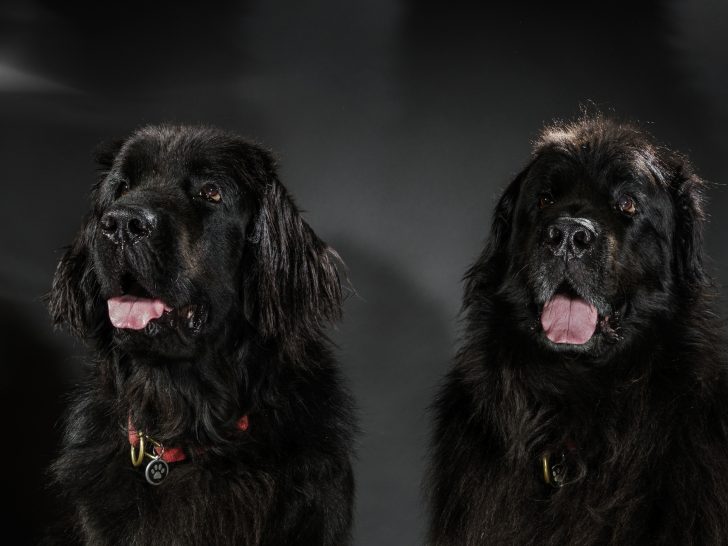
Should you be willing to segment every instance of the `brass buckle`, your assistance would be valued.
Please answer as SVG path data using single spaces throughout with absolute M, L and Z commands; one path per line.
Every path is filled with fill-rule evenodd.
M 138 449 L 132 444 L 130 453 L 132 465 L 136 468 L 142 465 L 145 456 L 155 460 L 163 456 L 164 450 L 164 446 L 149 436 L 144 434 L 142 431 L 138 431 L 137 435 L 139 439 Z M 152 444 L 155 448 L 159 448 L 158 454 L 154 448 L 151 453 L 145 450 L 145 440 Z
M 164 446 L 149 436 L 138 430 L 137 435 L 139 439 L 138 449 L 133 444 L 131 447 L 131 459 L 132 465 L 136 468 L 142 465 L 145 456 L 150 458 L 151 460 L 147 465 L 144 473 L 146 481 L 152 485 L 159 485 L 165 480 L 169 473 L 169 467 L 166 461 L 162 457 L 164 453 Z M 153 446 L 151 452 L 146 451 L 146 447 L 150 444 Z
M 551 463 L 552 453 L 548 451 L 543 454 L 541 461 L 542 465 L 543 479 L 546 484 L 556 488 L 560 488 L 565 485 L 566 471 L 566 457 L 564 452 L 561 453 L 560 460 L 554 464 Z
M 136 448 L 132 443 L 131 448 L 131 460 L 132 464 L 135 468 L 141 466 L 144 458 L 145 452 L 144 435 L 138 432 L 137 434 L 139 441 L 138 445 L 139 449 L 138 454 L 136 452 Z

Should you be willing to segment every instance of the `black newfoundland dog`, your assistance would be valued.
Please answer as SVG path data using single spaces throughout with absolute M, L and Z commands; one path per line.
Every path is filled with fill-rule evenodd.
M 464 341 L 434 407 L 436 415 L 429 486 L 431 521 L 429 539 L 432 545 L 561 545 L 728 544 L 728 388 L 722 326 L 710 306 L 710 283 L 702 267 L 703 185 L 683 157 L 657 145 L 636 127 L 596 116 L 546 129 L 535 147 L 531 161 L 506 190 L 496 207 L 490 238 L 483 253 L 466 275 Z
M 57 534 L 56 540 L 101 544 L 154 544 L 339 545 L 349 543 L 353 488 L 350 460 L 354 427 L 351 402 L 322 328 L 340 315 L 341 289 L 334 253 L 310 230 L 277 177 L 272 158 L 262 149 L 235 136 L 207 127 L 149 126 L 100 154 L 101 176 L 92 191 L 93 206 L 77 238 L 58 264 L 49 303 L 53 320 L 93 344 L 98 357 L 72 404 L 62 449 L 51 470 L 65 497 L 71 522 L 68 534 Z

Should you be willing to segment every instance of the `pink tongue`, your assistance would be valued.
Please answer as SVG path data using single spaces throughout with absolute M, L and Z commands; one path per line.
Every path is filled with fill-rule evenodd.
M 138 330 L 142 329 L 152 320 L 161 317 L 164 311 L 169 311 L 172 309 L 159 299 L 147 299 L 128 295 L 115 297 L 108 300 L 109 317 L 114 327 Z
M 543 329 L 549 340 L 555 343 L 566 344 L 584 344 L 591 338 L 596 328 L 598 313 L 594 306 L 580 298 L 571 298 L 562 294 L 558 294 L 545 304 L 541 317 L 541 322 Z

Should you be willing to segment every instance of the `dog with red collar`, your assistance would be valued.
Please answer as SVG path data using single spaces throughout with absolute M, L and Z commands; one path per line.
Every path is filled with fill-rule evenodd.
M 309 227 L 279 180 L 270 153 L 234 135 L 207 127 L 148 126 L 99 153 L 101 174 L 91 193 L 92 206 L 78 234 L 58 265 L 48 303 L 53 320 L 87 342 L 97 354 L 71 404 L 61 451 L 51 470 L 68 509 L 65 528 L 51 533 L 56 541 L 92 544 L 230 544 L 263 545 L 302 544 L 338 546 L 349 543 L 353 501 L 352 442 L 355 427 L 352 405 L 324 330 L 327 324 L 341 315 L 341 291 L 336 254 Z

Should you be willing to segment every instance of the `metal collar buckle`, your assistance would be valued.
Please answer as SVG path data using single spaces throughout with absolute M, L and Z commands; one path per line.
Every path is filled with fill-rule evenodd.
M 562 451 L 557 455 L 549 451 L 548 451 L 543 454 L 541 461 L 542 465 L 543 479 L 546 484 L 556 488 L 562 488 L 566 483 L 566 472 L 567 468 L 566 463 L 566 455 L 564 451 Z
M 136 468 L 142 465 L 145 456 L 151 459 L 145 469 L 145 477 L 148 483 L 152 485 L 159 485 L 167 476 L 169 472 L 169 467 L 166 461 L 162 457 L 164 453 L 164 447 L 163 445 L 141 431 L 137 431 L 137 435 L 139 440 L 138 447 L 132 444 L 130 451 L 132 465 Z M 150 443 L 152 447 L 151 453 L 145 449 Z

